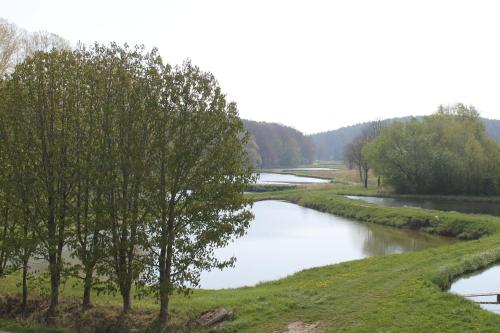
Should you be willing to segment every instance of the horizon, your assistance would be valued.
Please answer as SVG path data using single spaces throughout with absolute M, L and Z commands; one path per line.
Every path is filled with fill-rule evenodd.
M 244 118 L 241 119 L 245 120 L 259 122 L 271 123 L 291 128 L 297 130 L 303 134 L 303 135 L 310 136 L 335 131 L 344 128 L 352 127 L 360 125 L 369 123 L 375 120 L 381 120 L 383 121 L 393 119 L 400 119 L 410 117 L 414 117 L 416 118 L 428 116 L 431 114 L 422 114 L 420 115 L 410 115 L 393 117 L 391 118 L 375 119 L 363 122 L 359 122 L 352 124 L 318 132 L 308 133 L 303 132 L 296 128 L 290 125 L 279 122 L 271 122 L 263 120 L 259 120 Z M 500 119 L 491 118 L 485 117 L 480 114 L 480 118 L 483 119 L 495 121 L 500 121 Z

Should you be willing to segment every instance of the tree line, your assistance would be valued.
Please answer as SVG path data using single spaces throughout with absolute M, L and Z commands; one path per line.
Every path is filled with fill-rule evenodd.
M 392 186 L 397 193 L 438 194 L 464 194 L 487 195 L 500 194 L 500 145 L 496 142 L 486 133 L 485 126 L 474 107 L 458 104 L 449 107 L 440 106 L 437 112 L 420 120 L 415 119 L 405 122 L 395 122 L 387 126 L 375 137 L 360 144 L 361 148 L 355 151 L 361 152 L 362 160 L 372 167 L 377 175 L 380 175 L 386 184 Z M 354 147 L 359 140 L 350 145 Z
M 199 284 L 200 271 L 231 266 L 235 258 L 220 260 L 214 255 L 214 249 L 225 245 L 234 237 L 243 235 L 252 217 L 247 199 L 243 196 L 244 188 L 254 180 L 245 148 L 249 139 L 234 103 L 228 102 L 215 78 L 189 62 L 173 67 L 163 61 L 155 49 L 148 52 L 142 47 L 97 44 L 90 47 L 81 46 L 76 50 L 55 50 L 35 53 L 16 66 L 14 71 L 0 82 L 0 276 L 18 269 L 22 270 L 23 309 L 27 306 L 30 257 L 42 257 L 47 261 L 50 286 L 50 306 L 46 316 L 53 318 L 57 310 L 61 280 L 68 275 L 81 280 L 83 285 L 82 304 L 85 308 L 91 304 L 91 290 L 98 287 L 122 295 L 124 313 L 132 309 L 132 288 L 152 293 L 160 299 L 160 321 L 167 322 L 170 296 L 175 290 L 187 292 Z M 77 258 L 78 264 L 70 265 L 69 257 Z

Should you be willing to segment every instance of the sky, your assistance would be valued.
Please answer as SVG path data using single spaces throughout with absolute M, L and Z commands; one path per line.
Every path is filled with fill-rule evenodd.
M 228 98 L 237 102 L 241 117 L 254 120 L 282 123 L 309 134 L 372 120 L 411 115 L 423 115 L 433 113 L 439 104 L 453 104 L 459 102 L 477 107 L 483 117 L 500 120 L 500 2 L 477 0 L 390 1 L 384 0 L 303 1 L 285 0 L 143 0 L 139 1 L 119 0 L 0 0 L 0 16 L 30 31 L 44 30 L 61 35 L 72 43 L 117 42 L 157 47 L 166 63 L 179 64 L 186 59 L 215 75 Z

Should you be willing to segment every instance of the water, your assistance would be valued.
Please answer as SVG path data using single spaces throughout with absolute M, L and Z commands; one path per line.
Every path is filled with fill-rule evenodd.
M 373 256 L 414 251 L 452 242 L 449 238 L 439 237 L 413 231 L 360 223 L 333 215 L 320 212 L 282 201 L 263 201 L 254 203 L 253 210 L 255 217 L 246 235 L 225 248 L 217 250 L 218 258 L 226 259 L 232 256 L 237 256 L 236 267 L 202 273 L 201 286 L 208 289 L 228 288 L 254 285 L 259 282 L 273 280 L 287 276 L 303 269 Z
M 332 171 L 339 170 L 339 169 L 324 167 L 302 167 L 304 168 L 299 167 L 297 168 L 287 168 L 286 170 L 306 171 Z
M 256 184 L 265 184 L 270 185 L 268 184 L 279 185 L 291 185 L 308 184 L 312 184 L 329 183 L 331 180 L 309 177 L 298 176 L 287 174 L 265 173 L 261 173 L 257 180 Z
M 461 295 L 462 294 L 487 293 L 496 292 L 500 293 L 500 266 L 493 266 L 483 271 L 464 276 L 451 285 L 450 292 Z M 481 308 L 491 311 L 500 315 L 500 304 L 480 304 Z M 496 302 L 496 296 L 485 296 L 483 297 L 471 297 L 467 299 L 475 301 L 490 302 Z
M 347 196 L 348 198 L 358 200 L 390 207 L 412 207 L 448 211 L 452 211 L 476 214 L 486 214 L 500 216 L 500 205 L 498 202 L 486 201 L 467 201 L 438 199 L 404 198 L 373 197 L 357 196 Z

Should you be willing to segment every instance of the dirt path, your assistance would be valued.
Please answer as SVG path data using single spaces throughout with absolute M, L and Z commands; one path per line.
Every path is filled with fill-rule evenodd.
M 300 322 L 295 322 L 288 325 L 288 330 L 284 333 L 313 333 L 317 332 L 317 327 L 319 323 L 318 322 L 316 323 L 308 324 L 298 321 Z

